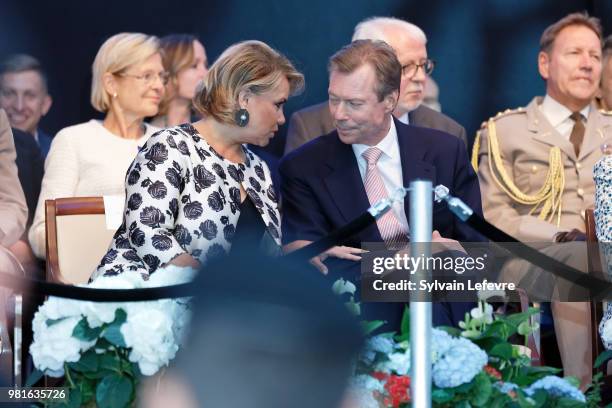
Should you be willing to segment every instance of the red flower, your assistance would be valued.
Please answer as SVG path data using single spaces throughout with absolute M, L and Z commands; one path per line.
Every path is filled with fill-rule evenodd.
M 484 371 L 490 376 L 498 380 L 502 380 L 502 376 L 500 372 L 496 369 L 493 367 L 489 365 L 487 365 L 484 367 Z
M 385 400 L 385 404 L 390 404 L 394 408 L 398 408 L 402 403 L 406 403 L 410 402 L 410 377 L 406 376 L 390 375 L 385 384 L 385 388 L 390 396 Z

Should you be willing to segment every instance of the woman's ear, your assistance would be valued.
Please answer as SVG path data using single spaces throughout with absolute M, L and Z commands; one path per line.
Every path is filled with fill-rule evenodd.
M 246 109 L 248 105 L 249 100 L 252 96 L 252 92 L 251 91 L 247 89 L 248 90 L 243 90 L 239 92 L 238 97 L 238 104 L 240 109 Z
M 112 96 L 116 94 L 117 92 L 117 88 L 118 88 L 115 76 L 112 74 L 107 72 L 103 74 L 102 79 L 102 83 L 105 90 L 108 94 Z

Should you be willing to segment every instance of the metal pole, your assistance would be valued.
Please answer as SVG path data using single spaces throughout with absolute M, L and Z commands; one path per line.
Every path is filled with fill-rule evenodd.
M 431 386 L 432 382 L 431 351 L 430 343 L 432 328 L 432 305 L 426 293 L 417 291 L 411 299 L 410 304 L 410 335 L 411 357 L 411 399 L 413 407 L 426 408 L 431 408 Z M 424 257 L 426 260 L 431 254 L 432 218 L 432 204 L 433 200 L 432 185 L 430 181 L 417 180 L 410 183 L 410 210 L 409 219 L 411 243 L 410 248 L 410 256 L 414 258 Z M 417 286 L 420 280 L 429 278 L 429 272 L 426 267 L 417 271 L 412 277 Z

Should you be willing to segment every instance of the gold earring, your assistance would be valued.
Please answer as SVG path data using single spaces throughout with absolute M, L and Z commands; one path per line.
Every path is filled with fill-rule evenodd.
M 117 98 L 117 92 L 114 92 L 112 95 L 112 96 L 114 99 Z

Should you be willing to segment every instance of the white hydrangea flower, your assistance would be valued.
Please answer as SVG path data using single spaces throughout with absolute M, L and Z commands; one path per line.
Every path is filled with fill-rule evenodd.
M 401 353 L 392 353 L 388 355 L 389 360 L 378 364 L 375 371 L 380 371 L 386 373 L 393 373 L 399 375 L 408 375 L 411 367 L 410 350 L 406 350 L 405 352 Z
M 163 307 L 163 302 L 138 302 L 128 305 L 127 321 L 122 325 L 120 330 L 128 348 L 132 348 L 129 357 L 130 361 L 138 363 L 141 373 L 149 376 L 156 373 L 162 365 L 167 365 L 173 359 L 178 349 L 173 330 L 172 316 Z
M 34 340 L 30 348 L 30 353 L 32 356 L 34 364 L 37 368 L 52 376 L 61 376 L 64 372 L 63 367 L 65 362 L 75 362 L 79 360 L 81 356 L 81 352 L 86 351 L 94 345 L 96 341 L 88 342 L 84 342 L 72 337 L 72 332 L 81 319 L 81 316 L 66 317 L 50 325 L 47 325 L 47 318 L 43 313 L 37 312 L 33 320 Z

